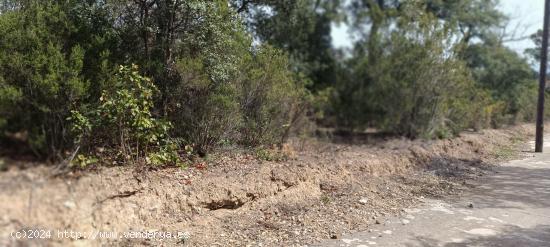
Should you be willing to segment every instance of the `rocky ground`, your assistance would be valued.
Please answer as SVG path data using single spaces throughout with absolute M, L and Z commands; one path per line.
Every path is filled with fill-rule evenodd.
M 532 126 L 523 125 L 505 129 L 466 133 L 454 139 L 431 141 L 413 141 L 402 139 L 363 136 L 346 143 L 315 139 L 295 141 L 286 147 L 285 155 L 289 158 L 284 161 L 268 161 L 256 153 L 233 150 L 220 151 L 186 169 L 174 168 L 161 169 L 134 165 L 98 168 L 87 171 L 74 172 L 61 176 L 53 176 L 52 168 L 41 164 L 23 165 L 18 162 L 6 162 L 7 170 L 0 174 L 0 246 L 98 246 L 106 244 L 116 244 L 120 246 L 172 246 L 185 244 L 191 246 L 303 246 L 357 231 L 363 231 L 380 222 L 387 216 L 400 214 L 403 209 L 416 204 L 422 198 L 455 195 L 470 187 L 470 181 L 489 172 L 495 161 L 510 158 L 518 154 L 515 147 L 531 136 Z M 186 242 L 176 239 L 115 237 L 107 235 L 90 238 L 90 233 L 107 232 L 179 232 L 190 234 Z M 52 230 L 51 237 L 18 240 L 9 234 L 28 229 Z M 84 234 L 76 239 L 58 235 L 58 230 L 70 230 Z

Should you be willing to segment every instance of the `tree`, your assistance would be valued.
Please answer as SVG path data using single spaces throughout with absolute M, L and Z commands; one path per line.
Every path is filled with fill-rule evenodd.
M 27 142 L 38 155 L 60 158 L 68 151 L 73 151 L 81 135 L 69 130 L 74 126 L 73 120 L 80 119 L 85 127 L 87 113 L 96 112 L 102 106 L 100 99 L 110 95 L 114 106 L 123 101 L 146 113 L 149 122 L 170 120 L 174 125 L 167 138 L 194 145 L 197 151 L 204 153 L 221 141 L 240 142 L 245 135 L 243 125 L 245 121 L 250 126 L 261 126 L 261 133 L 267 137 L 260 142 L 250 142 L 255 145 L 281 142 L 291 129 L 292 119 L 299 112 L 296 101 L 303 100 L 304 86 L 302 79 L 293 72 L 287 60 L 282 58 L 287 55 L 277 49 L 254 47 L 242 20 L 226 0 L 207 1 L 159 0 L 93 1 L 44 1 L 4 0 L 0 3 L 0 50 L 5 56 L 0 57 L 0 133 L 28 133 Z M 140 83 L 135 90 L 117 86 L 117 75 L 119 65 L 137 64 L 141 75 L 150 79 L 159 92 L 154 96 L 131 98 L 132 92 L 144 88 Z M 251 98 L 251 91 L 263 98 L 253 107 L 241 107 L 241 103 Z M 104 136 L 103 141 L 95 140 L 87 150 L 93 150 L 93 144 L 121 148 Z M 109 112 L 113 119 L 127 119 L 125 110 Z M 250 78 L 267 80 L 268 84 L 261 86 Z M 155 103 L 144 107 L 135 101 L 146 101 Z M 126 126 L 124 137 L 136 131 Z M 155 134 L 152 129 L 145 129 L 143 135 Z M 119 95 L 114 92 L 125 90 L 130 93 Z M 288 103 L 275 104 L 280 100 Z M 73 117 L 72 112 L 81 113 Z
M 0 42 L 0 65 L 1 89 L 0 98 L 2 119 L 4 123 L 2 130 L 13 133 L 18 132 L 28 132 L 28 141 L 32 150 L 38 155 L 59 155 L 66 147 L 71 145 L 71 140 L 66 119 L 69 115 L 71 109 L 77 104 L 85 99 L 90 83 L 82 74 L 85 54 L 84 49 L 77 43 L 70 42 L 68 38 L 78 29 L 71 21 L 67 11 L 68 5 L 61 5 L 50 3 L 30 2 L 0 16 L 0 34 L 2 38 Z
M 536 100 L 536 73 L 529 65 L 527 61 L 512 50 L 499 44 L 486 43 L 470 45 L 464 52 L 466 60 L 479 87 L 489 90 L 493 99 L 498 102 L 502 102 L 504 106 L 500 115 L 501 122 L 508 123 L 518 120 L 528 120 L 535 116 L 531 110 L 535 108 Z M 500 124 L 497 119 L 493 124 L 498 125 Z
M 333 84 L 335 80 L 335 70 L 336 63 L 332 48 L 331 24 L 340 21 L 340 8 L 342 4 L 340 0 L 312 0 L 282 1 L 262 0 L 252 1 L 243 0 L 232 2 L 236 9 L 241 12 L 255 36 L 259 40 L 284 50 L 288 52 L 295 71 L 302 73 L 313 81 L 311 89 L 318 90 Z
M 378 38 L 377 44 L 382 50 L 373 62 L 370 56 L 354 59 L 354 75 L 350 83 L 351 89 L 344 88 L 340 92 L 345 94 L 340 99 L 351 98 L 351 105 L 359 108 L 343 117 L 354 120 L 345 120 L 346 123 L 351 123 L 353 129 L 359 130 L 372 126 L 390 132 L 412 137 L 442 137 L 454 134 L 470 124 L 471 115 L 482 110 L 483 106 L 467 109 L 467 102 L 471 103 L 476 98 L 468 93 L 473 90 L 474 84 L 465 65 L 457 56 L 451 28 L 438 22 L 433 15 L 423 12 L 414 5 L 402 6 L 402 15 L 397 19 L 398 25 L 387 34 Z M 368 44 L 372 39 L 362 41 Z M 343 105 L 343 109 L 349 106 Z
M 426 4 L 426 10 L 431 13 L 432 13 L 440 19 L 455 24 L 458 28 L 461 35 L 461 42 L 465 44 L 470 44 L 472 40 L 478 39 L 483 40 L 493 37 L 495 30 L 503 25 L 507 18 L 497 7 L 500 1 L 496 0 L 453 0 L 449 1 L 443 0 L 425 0 Z
M 542 37 L 543 31 L 539 29 L 537 32 L 531 35 L 530 34 L 530 38 L 535 45 L 535 47 L 533 48 L 529 48 L 525 50 L 525 54 L 533 59 L 538 62 L 540 62 L 541 51 L 542 43 Z

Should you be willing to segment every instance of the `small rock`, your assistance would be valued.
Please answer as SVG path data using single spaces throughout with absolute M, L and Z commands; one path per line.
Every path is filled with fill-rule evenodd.
M 76 207 L 76 204 L 72 201 L 65 201 L 63 204 L 65 207 L 71 209 Z
M 381 222 L 377 219 L 376 218 L 375 224 L 381 224 Z
M 359 200 L 359 203 L 365 205 L 368 203 L 368 199 L 367 198 L 363 198 Z
M 330 239 L 339 239 L 341 238 L 341 234 L 337 232 L 331 232 L 330 235 Z
M 468 208 L 474 208 L 474 207 L 473 203 L 469 203 Z

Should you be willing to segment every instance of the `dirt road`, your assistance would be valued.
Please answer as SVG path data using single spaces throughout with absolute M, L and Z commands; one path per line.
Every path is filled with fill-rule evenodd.
M 405 210 L 402 215 L 372 227 L 369 231 L 345 236 L 341 239 L 329 241 L 318 246 L 424 246 L 499 246 L 503 247 L 526 246 L 550 246 L 550 137 L 546 136 L 545 153 L 539 154 L 527 153 L 527 158 L 506 163 L 496 169 L 494 173 L 479 181 L 479 186 L 475 189 L 459 198 L 451 200 L 426 200 L 422 206 Z

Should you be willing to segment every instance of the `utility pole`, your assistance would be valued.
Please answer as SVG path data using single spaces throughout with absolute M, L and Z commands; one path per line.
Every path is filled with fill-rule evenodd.
M 544 122 L 543 124 L 544 116 L 544 112 L 545 90 L 547 74 L 548 47 L 548 36 L 550 17 L 550 0 L 545 0 L 543 30 L 542 39 L 541 55 L 541 59 L 539 75 L 539 88 L 538 101 L 537 112 L 536 131 L 535 152 L 543 152 L 543 140 Z

